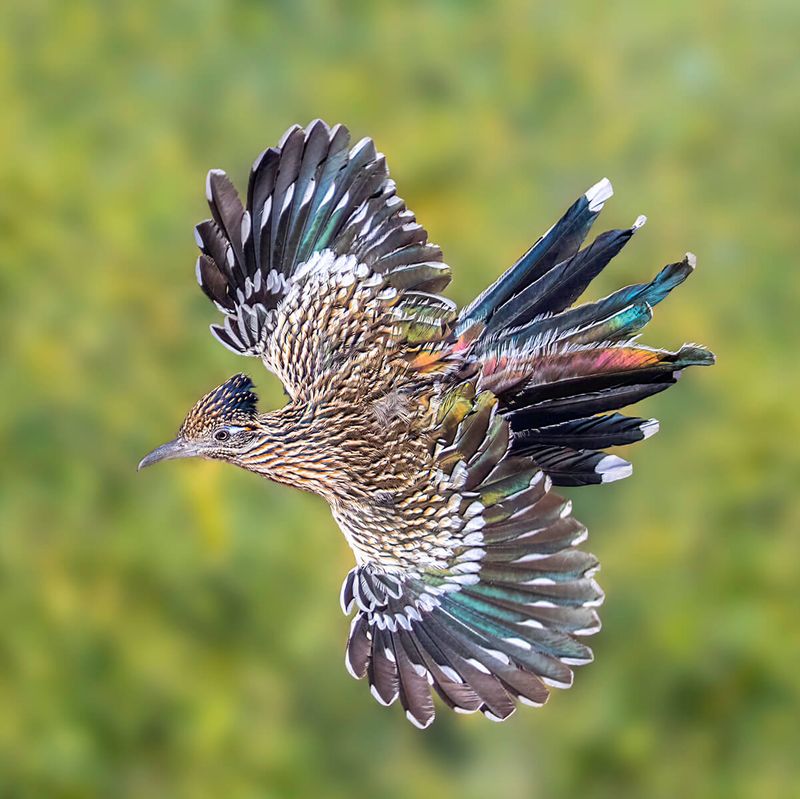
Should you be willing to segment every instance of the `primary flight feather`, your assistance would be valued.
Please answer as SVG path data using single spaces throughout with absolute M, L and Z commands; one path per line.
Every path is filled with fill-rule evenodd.
M 229 350 L 258 358 L 281 379 L 291 401 L 280 410 L 259 414 L 251 380 L 238 374 L 202 398 L 188 414 L 176 439 L 146 455 L 139 468 L 167 458 L 194 456 L 218 459 L 325 497 L 357 560 L 345 579 L 340 597 L 346 614 L 356 609 L 346 649 L 346 668 L 357 678 L 367 677 L 374 697 L 384 705 L 399 699 L 410 721 L 424 728 L 434 720 L 433 691 L 451 708 L 502 720 L 514 712 L 517 702 L 542 705 L 551 686 L 569 687 L 575 667 L 593 659 L 584 639 L 601 628 L 596 609 L 604 597 L 594 579 L 597 559 L 577 548 L 587 533 L 552 487 L 609 482 L 630 475 L 630 463 L 604 450 L 646 438 L 659 429 L 656 420 L 624 416 L 617 410 L 671 386 L 686 366 L 712 364 L 713 354 L 698 345 L 685 345 L 676 352 L 643 346 L 636 339 L 658 303 L 694 270 L 692 254 L 663 268 L 650 282 L 628 286 L 594 303 L 574 305 L 587 286 L 646 221 L 641 216 L 630 228 L 603 233 L 580 249 L 612 189 L 607 179 L 595 184 L 502 276 L 462 311 L 440 294 L 450 281 L 450 269 L 396 192 L 384 159 L 369 138 L 352 145 L 347 128 L 318 121 L 294 127 L 254 162 L 244 205 L 223 171 L 209 172 L 206 194 L 213 217 L 197 226 L 199 284 L 224 317 L 211 331 Z

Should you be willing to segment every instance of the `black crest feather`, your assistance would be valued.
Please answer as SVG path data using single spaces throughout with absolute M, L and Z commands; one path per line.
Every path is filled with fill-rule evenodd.
M 187 417 L 182 428 L 182 433 L 187 434 L 197 433 L 221 422 L 249 423 L 257 413 L 257 396 L 253 391 L 254 384 L 248 376 L 240 373 L 233 376 L 199 400 Z
M 254 384 L 248 376 L 240 373 L 233 376 L 213 391 L 206 395 L 204 405 L 207 412 L 223 417 L 250 416 L 257 412 L 257 397 L 253 390 Z

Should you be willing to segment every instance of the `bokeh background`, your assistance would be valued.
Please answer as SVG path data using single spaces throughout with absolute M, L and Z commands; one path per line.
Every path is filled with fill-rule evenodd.
M 0 440 L 0 797 L 156 797 L 160 798 L 350 797 L 787 797 L 800 795 L 800 641 L 798 581 L 800 374 L 797 367 L 800 6 L 792 0 L 652 3 L 404 2 L 109 2 L 14 0 L 0 9 Z M 134 465 L 146 450 L 170 436 L 194 399 L 238 370 L 250 368 L 268 408 L 284 401 L 276 379 L 218 346 L 206 331 L 216 314 L 195 285 L 192 225 L 204 217 L 205 170 L 223 166 L 241 183 L 254 156 L 292 123 L 320 116 L 375 138 L 408 202 L 456 270 L 451 297 L 466 302 L 518 256 L 585 187 L 607 173 L 618 191 L 603 213 L 607 227 L 625 226 L 643 211 L 651 221 L 590 290 L 594 297 L 643 278 L 690 249 L 698 254 L 698 272 L 658 310 L 645 340 L 668 347 L 696 339 L 718 352 L 718 367 L 688 373 L 679 388 L 647 401 L 640 412 L 662 418 L 662 433 L 634 451 L 635 477 L 611 487 L 573 491 L 579 517 L 588 523 L 607 595 L 594 665 L 579 672 L 575 686 L 538 711 L 524 709 L 503 725 L 444 713 L 422 734 L 346 674 L 341 657 L 348 624 L 338 608 L 338 587 L 352 559 L 323 502 L 218 464 L 182 461 L 137 475 Z

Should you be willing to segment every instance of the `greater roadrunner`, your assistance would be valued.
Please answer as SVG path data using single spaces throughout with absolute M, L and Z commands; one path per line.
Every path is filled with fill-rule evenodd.
M 348 129 L 315 121 L 305 128 L 295 126 L 253 163 L 245 207 L 223 171 L 210 171 L 206 190 L 212 218 L 197 225 L 197 281 L 225 319 L 211 331 L 229 350 L 258 358 L 281 379 L 291 401 L 279 410 L 259 414 L 251 380 L 239 373 L 205 396 L 190 410 L 176 438 L 143 458 L 139 468 L 170 458 L 194 456 L 221 460 L 324 497 L 357 559 L 340 592 L 344 612 L 356 611 L 346 648 L 346 667 L 356 679 L 367 676 L 375 699 L 388 706 L 398 698 L 412 723 L 424 728 L 434 720 L 433 689 L 447 706 L 501 720 L 514 712 L 517 701 L 541 706 L 550 686 L 569 687 L 574 667 L 593 659 L 584 638 L 600 629 L 597 609 L 604 596 L 594 579 L 598 560 L 576 547 L 587 538 L 586 528 L 571 515 L 571 504 L 552 492 L 551 485 L 574 486 L 615 481 L 632 473 L 630 463 L 604 449 L 645 439 L 658 430 L 658 421 L 621 415 L 616 410 L 670 387 L 686 366 L 712 364 L 713 354 L 698 345 L 685 345 L 676 352 L 646 347 L 635 340 L 657 304 L 693 271 L 693 255 L 664 267 L 650 282 L 627 286 L 596 302 L 573 305 L 589 283 L 646 221 L 640 216 L 630 228 L 605 232 L 582 250 L 580 245 L 613 189 L 606 178 L 593 186 L 512 267 L 462 311 L 440 293 L 450 281 L 450 268 L 397 194 L 383 157 L 367 137 L 351 147 Z

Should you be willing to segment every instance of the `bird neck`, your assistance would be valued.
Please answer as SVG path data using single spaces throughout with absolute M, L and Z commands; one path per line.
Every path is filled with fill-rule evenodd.
M 322 419 L 312 409 L 290 404 L 278 410 L 260 415 L 256 421 L 258 432 L 250 449 L 235 459 L 236 465 L 278 482 L 318 494 L 331 501 L 344 485 L 348 485 L 347 461 L 332 444 L 341 439 L 341 434 L 347 432 L 331 418 Z

